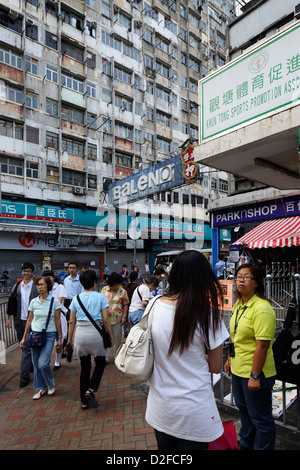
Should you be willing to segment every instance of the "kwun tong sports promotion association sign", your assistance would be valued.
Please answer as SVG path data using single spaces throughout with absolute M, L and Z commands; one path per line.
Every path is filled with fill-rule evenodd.
M 263 45 L 233 61 L 199 82 L 200 111 L 200 140 L 205 141 L 226 131 L 233 130 L 237 127 L 243 125 L 252 120 L 262 118 L 269 114 L 276 112 L 286 106 L 292 106 L 299 103 L 300 95 L 300 22 L 296 25 L 275 36 Z

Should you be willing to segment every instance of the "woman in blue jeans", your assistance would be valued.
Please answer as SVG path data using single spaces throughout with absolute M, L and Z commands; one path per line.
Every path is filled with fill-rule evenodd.
M 275 425 L 272 413 L 272 389 L 275 382 L 276 372 L 272 348 L 276 324 L 275 312 L 264 295 L 263 273 L 259 266 L 244 264 L 239 267 L 236 273 L 237 301 L 234 306 L 230 324 L 230 332 L 231 340 L 228 360 L 225 365 L 224 369 L 227 374 L 232 376 L 232 389 L 235 402 L 239 410 L 241 419 L 240 439 L 239 444 L 241 450 L 273 450 L 275 443 Z
M 57 346 L 62 347 L 62 335 L 60 318 L 61 310 L 61 305 L 58 299 L 53 299 L 49 323 L 46 332 L 46 345 L 41 349 L 33 348 L 31 351 L 34 370 L 34 389 L 37 391 L 33 397 L 34 400 L 38 399 L 47 393 L 52 396 L 55 391 L 55 385 L 50 365 L 52 350 L 57 336 Z M 26 334 L 29 330 L 40 332 L 45 328 L 48 315 L 51 304 L 52 297 L 49 293 L 52 288 L 52 284 L 49 278 L 39 277 L 36 282 L 37 288 L 39 296 L 30 301 L 28 319 L 26 324 L 23 338 L 20 344 L 23 348 Z

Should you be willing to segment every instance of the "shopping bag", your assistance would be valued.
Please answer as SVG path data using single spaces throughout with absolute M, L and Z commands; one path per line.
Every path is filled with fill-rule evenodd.
M 223 422 L 224 434 L 217 439 L 217 440 L 210 442 L 207 450 L 238 450 L 238 445 L 236 432 L 236 428 L 232 421 L 225 421 L 227 422 Z

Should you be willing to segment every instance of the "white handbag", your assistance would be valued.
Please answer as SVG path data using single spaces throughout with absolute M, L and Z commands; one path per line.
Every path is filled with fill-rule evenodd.
M 116 353 L 115 362 L 116 367 L 126 375 L 141 380 L 148 380 L 151 376 L 153 369 L 154 359 L 154 355 L 151 332 L 151 327 L 153 314 L 153 310 L 152 308 L 155 302 L 161 296 L 157 296 L 149 302 L 143 315 L 140 322 L 131 328 L 125 342 L 118 349 Z

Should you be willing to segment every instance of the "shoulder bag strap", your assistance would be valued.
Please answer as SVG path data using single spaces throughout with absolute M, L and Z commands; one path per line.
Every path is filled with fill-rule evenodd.
M 142 297 L 138 289 L 140 288 L 138 286 L 136 289 L 141 301 L 142 301 Z
M 292 299 L 289 304 L 288 309 L 285 320 L 283 325 L 283 329 L 286 330 L 288 330 L 292 328 L 294 316 L 295 315 L 296 307 L 297 303 L 295 298 L 292 298 Z
M 47 319 L 45 329 L 46 331 L 49 323 L 52 310 L 53 303 L 54 301 L 54 297 L 52 297 L 51 300 L 49 310 Z
M 153 310 L 153 306 L 157 300 L 161 297 L 163 296 L 159 295 L 152 300 L 151 300 L 147 306 L 145 311 L 141 319 L 140 323 L 143 328 L 146 329 L 146 324 L 148 321 L 148 328 L 150 329 L 152 324 Z
M 93 325 L 98 331 L 102 336 L 101 328 L 100 330 L 100 328 L 95 321 L 91 316 L 84 306 L 78 294 L 76 297 L 80 306 L 90 321 Z

